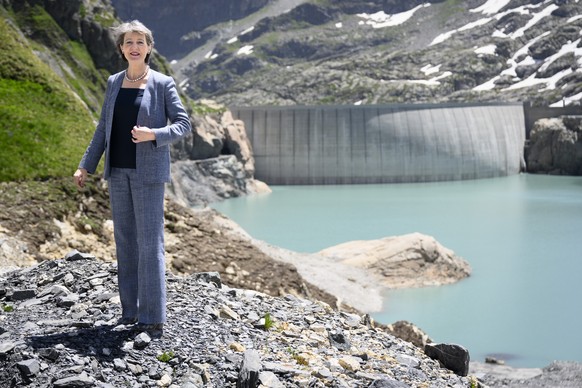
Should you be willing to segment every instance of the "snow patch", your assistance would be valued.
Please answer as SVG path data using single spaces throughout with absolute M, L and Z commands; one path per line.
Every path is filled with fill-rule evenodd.
M 529 54 L 529 47 L 542 38 L 550 34 L 550 32 L 545 32 L 540 35 L 536 37 L 531 40 L 525 45 L 516 51 L 512 57 L 513 58 L 508 59 L 507 63 L 510 67 L 502 71 L 500 75 L 496 76 L 490 80 L 473 88 L 474 91 L 481 91 L 492 90 L 495 86 L 495 82 L 499 79 L 501 75 L 507 75 L 513 77 L 517 77 L 516 68 L 521 65 L 531 65 L 537 63 Z M 517 58 L 524 57 L 520 62 L 517 62 Z
M 483 54 L 496 55 L 496 50 L 497 46 L 494 44 L 490 44 L 485 46 L 477 48 L 473 51 L 477 54 Z
M 253 50 L 254 46 L 252 45 L 247 45 L 242 47 L 238 50 L 236 55 L 249 55 L 253 53 Z
M 549 106 L 551 107 L 561 107 L 575 104 L 579 104 L 582 100 L 582 92 L 575 95 L 567 97 L 565 97 L 561 100 L 554 103 Z
M 496 14 L 505 6 L 510 3 L 510 0 L 488 0 L 486 3 L 477 8 L 469 10 L 470 12 L 481 13 L 488 15 Z
M 337 28 L 341 28 L 343 27 L 343 23 L 341 22 L 339 22 L 335 24 L 336 29 Z
M 238 42 L 238 36 L 237 38 L 236 36 L 232 38 L 227 41 L 227 44 L 231 44 L 236 42 L 237 40 Z
M 473 88 L 472 90 L 477 91 L 486 91 L 494 89 L 496 84 L 495 83 L 499 78 L 500 80 L 500 76 L 495 76 L 495 77 L 488 81 L 484 83 Z
M 507 15 L 513 13 L 518 13 L 524 15 L 530 15 L 530 9 L 541 7 L 541 4 L 524 5 L 501 13 L 496 13 L 510 1 L 504 0 L 489 0 L 486 4 L 470 11 L 475 12 L 482 12 L 485 14 L 494 14 L 494 16 L 483 18 L 465 25 L 457 29 L 443 33 L 433 39 L 429 46 L 441 43 L 449 38 L 455 33 L 472 29 L 486 24 L 493 20 L 498 20 Z M 525 31 L 533 26 L 546 16 L 549 16 L 559 6 L 552 4 L 539 13 L 533 15 L 532 19 L 523 27 L 512 34 L 508 35 L 503 31 L 496 30 L 491 36 L 516 39 L 524 35 Z
M 554 90 L 556 87 L 556 83 L 563 77 L 573 73 L 572 69 L 568 68 L 548 78 L 536 78 L 536 73 L 532 74 L 527 78 L 502 90 L 505 91 L 534 86 L 542 84 L 546 84 L 544 88 L 540 88 L 539 91 L 550 90 Z
M 533 17 L 528 22 L 525 26 L 517 30 L 509 36 L 513 39 L 519 38 L 524 35 L 525 31 L 532 27 L 545 17 L 551 15 L 551 13 L 559 7 L 555 4 L 551 4 L 539 13 L 533 14 Z
M 454 34 L 461 31 L 466 31 L 486 24 L 493 20 L 492 18 L 483 18 L 476 21 L 467 24 L 457 29 L 446 32 L 439 35 L 431 41 L 430 46 L 441 43 L 450 38 Z
M 493 20 L 492 18 L 483 18 L 478 20 L 467 24 L 458 29 L 457 31 L 464 31 L 472 29 L 486 24 Z
M 430 44 L 429 46 L 430 46 L 441 43 L 445 41 L 450 38 L 453 34 L 457 32 L 457 30 L 453 30 L 448 32 L 442 33 L 435 38 L 433 40 Z
M 440 80 L 441 80 L 448 77 L 452 75 L 453 73 L 449 71 L 445 71 L 447 72 L 443 72 L 440 76 L 434 77 L 428 80 L 392 80 L 389 82 L 403 82 L 415 84 L 420 84 L 428 86 L 437 86 L 441 84 Z
M 244 35 L 248 33 L 249 33 L 254 30 L 255 27 L 253 26 L 250 27 L 240 33 L 239 36 Z
M 555 61 L 562 56 L 569 53 L 573 52 L 575 56 L 582 56 L 582 48 L 577 47 L 582 39 L 579 39 L 574 42 L 572 42 L 563 45 L 557 53 L 549 57 L 545 60 L 543 65 L 540 67 L 539 71 L 544 71 Z
M 366 20 L 365 22 L 362 21 L 358 24 L 366 24 L 370 25 L 374 28 L 380 28 L 396 26 L 402 24 L 410 19 L 414 14 L 418 10 L 422 8 L 428 7 L 432 4 L 428 3 L 418 5 L 418 6 L 410 10 L 396 14 L 389 15 L 382 11 L 377 12 L 373 14 L 361 13 L 356 15 Z
M 430 64 L 428 64 L 426 65 L 420 69 L 424 74 L 428 76 L 429 75 L 434 73 L 438 73 L 440 70 L 441 64 L 434 66 Z

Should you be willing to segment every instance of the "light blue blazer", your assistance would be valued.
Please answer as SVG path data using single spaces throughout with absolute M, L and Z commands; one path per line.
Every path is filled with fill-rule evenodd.
M 154 131 L 157 140 L 136 144 L 136 172 L 139 178 L 146 183 L 164 183 L 170 181 L 170 144 L 178 140 L 191 132 L 191 125 L 189 117 L 181 102 L 173 78 L 151 69 L 142 99 L 137 119 L 137 125 L 148 127 Z M 92 139 L 79 165 L 90 173 L 94 173 L 104 152 L 105 154 L 105 162 L 104 175 L 105 179 L 109 178 L 111 170 L 109 153 L 112 124 L 115 102 L 123 82 L 125 71 L 110 76 L 107 83 L 106 93 L 99 121 L 97 125 Z

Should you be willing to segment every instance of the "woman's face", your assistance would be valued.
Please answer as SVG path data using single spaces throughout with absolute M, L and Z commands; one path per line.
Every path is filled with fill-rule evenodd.
M 146 55 L 151 51 L 151 47 L 147 44 L 146 35 L 134 32 L 130 32 L 125 34 L 121 48 L 124 56 L 128 62 L 145 62 Z

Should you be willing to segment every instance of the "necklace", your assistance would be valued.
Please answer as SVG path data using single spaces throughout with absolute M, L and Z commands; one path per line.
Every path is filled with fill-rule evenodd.
M 135 79 L 130 79 L 128 76 L 128 72 L 126 69 L 125 74 L 125 79 L 130 82 L 133 83 L 141 80 L 146 76 L 149 71 L 149 66 L 147 66 L 145 72 L 137 78 Z

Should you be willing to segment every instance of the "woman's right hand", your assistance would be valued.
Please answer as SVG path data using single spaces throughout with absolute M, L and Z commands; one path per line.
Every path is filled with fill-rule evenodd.
M 73 176 L 76 184 L 78 188 L 83 188 L 85 184 L 87 177 L 88 173 L 86 169 L 80 168 L 78 169 L 77 169 Z

